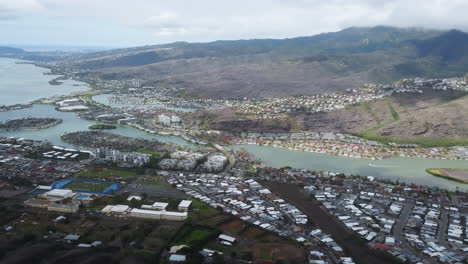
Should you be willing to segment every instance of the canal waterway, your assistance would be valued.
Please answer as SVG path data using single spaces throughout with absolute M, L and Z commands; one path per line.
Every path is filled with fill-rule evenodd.
M 79 118 L 74 112 L 63 112 L 55 110 L 55 106 L 49 105 L 36 104 L 33 107 L 10 111 L 0 112 L 0 122 L 3 122 L 7 120 L 24 118 L 29 117 L 38 117 L 61 118 L 63 122 L 55 126 L 44 129 L 38 130 L 0 131 L 0 136 L 9 136 L 40 140 L 47 140 L 57 146 L 74 147 L 78 147 L 66 143 L 61 140 L 61 136 L 66 133 L 78 131 L 86 131 L 90 125 L 96 124 L 93 122 Z M 131 127 L 125 126 L 117 126 L 116 129 L 107 130 L 108 132 L 125 136 L 149 139 L 155 139 L 162 142 L 168 143 L 172 143 L 189 147 L 194 145 L 178 137 L 149 134 Z
M 391 158 L 380 160 L 360 159 L 319 153 L 298 151 L 268 146 L 250 145 L 238 145 L 231 148 L 237 150 L 243 148 L 265 164 L 269 166 L 278 168 L 288 166 L 295 168 L 302 168 L 314 170 L 322 170 L 332 172 L 376 177 L 384 179 L 396 180 L 423 185 L 434 186 L 454 190 L 459 186 L 459 190 L 468 190 L 468 184 L 463 184 L 430 175 L 425 170 L 428 168 L 468 168 L 468 161 L 415 158 Z

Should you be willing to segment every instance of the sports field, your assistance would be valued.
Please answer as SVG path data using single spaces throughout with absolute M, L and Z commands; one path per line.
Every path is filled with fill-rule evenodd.
M 110 180 L 117 179 L 127 179 L 132 178 L 136 176 L 136 173 L 131 171 L 118 170 L 114 170 L 105 168 L 93 168 L 78 173 L 76 176 L 79 178 L 88 179 L 96 179 L 105 178 Z
M 69 189 L 75 192 L 97 193 L 102 194 L 110 194 L 119 190 L 120 189 L 120 185 L 116 183 L 107 181 L 102 181 L 86 179 L 66 179 L 57 182 L 52 185 L 52 189 Z
M 102 192 L 111 186 L 111 184 L 103 182 L 104 183 L 96 182 L 75 181 L 72 181 L 62 187 L 65 189 L 76 190 L 90 192 L 94 192 L 98 193 Z

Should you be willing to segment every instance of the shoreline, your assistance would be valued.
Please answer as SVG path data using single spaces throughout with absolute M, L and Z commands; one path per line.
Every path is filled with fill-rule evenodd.
M 446 172 L 455 171 L 466 171 L 468 175 L 468 169 L 460 169 L 440 168 L 428 168 L 430 169 L 426 169 L 426 172 L 436 177 L 442 178 L 448 180 L 453 181 L 464 184 L 468 184 L 468 180 L 465 180 L 457 178 L 453 176 L 447 175 Z
M 311 150 L 301 149 L 283 146 L 282 145 L 270 144 L 263 144 L 250 142 L 248 143 L 233 143 L 229 146 L 255 145 L 258 146 L 278 148 L 296 151 L 303 152 L 322 154 L 331 155 L 335 156 L 342 157 L 357 159 L 363 159 L 372 161 L 373 160 L 383 160 L 393 158 L 420 158 L 427 159 L 448 160 L 459 161 L 468 160 L 468 159 L 459 159 L 449 158 L 435 157 L 413 156 L 407 156 L 399 155 L 383 157 L 374 157 L 374 158 L 359 156 L 349 155 L 345 155 L 333 153 L 331 153 L 323 151 Z
M 0 57 L 1 58 L 11 59 L 14 60 L 14 64 L 19 64 L 32 65 L 35 67 L 45 69 L 50 72 L 43 72 L 42 75 L 51 75 L 56 76 L 48 81 L 49 86 L 56 86 L 61 85 L 64 83 L 56 84 L 52 84 L 50 83 L 58 79 L 63 80 L 69 80 L 84 83 L 79 85 L 72 84 L 73 87 L 80 87 L 84 86 L 88 88 L 88 89 L 81 91 L 73 91 L 69 93 L 60 95 L 54 95 L 47 97 L 38 98 L 25 103 L 20 103 L 9 105 L 0 105 L 0 112 L 15 110 L 23 109 L 32 107 L 34 104 L 38 104 L 45 100 L 49 100 L 55 97 L 66 97 L 73 96 L 74 92 L 79 94 L 75 96 L 80 96 L 82 93 L 91 91 L 89 90 L 94 90 L 89 83 L 68 78 L 64 78 L 66 75 L 59 75 L 51 74 L 50 68 L 45 67 L 39 63 L 35 61 L 31 61 L 13 58 L 4 57 Z

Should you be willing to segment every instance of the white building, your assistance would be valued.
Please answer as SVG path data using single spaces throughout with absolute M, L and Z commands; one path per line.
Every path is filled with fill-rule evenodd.
M 181 119 L 177 116 L 173 115 L 172 117 L 171 115 L 171 123 L 180 123 L 181 121 Z
M 169 261 L 172 262 L 185 262 L 186 260 L 186 256 L 184 255 L 173 254 L 169 257 Z
M 171 123 L 171 118 L 169 116 L 163 115 L 158 115 L 158 119 L 159 123 L 164 124 L 162 125 L 169 126 Z
M 220 242 L 226 242 L 230 244 L 231 245 L 235 243 L 236 239 L 236 238 L 222 234 L 218 236 L 218 239 L 222 241 Z
M 169 205 L 168 203 L 160 202 L 156 202 L 152 205 L 152 209 L 161 210 L 166 210 L 167 206 Z
M 101 210 L 102 213 L 113 214 L 124 214 L 128 212 L 129 208 L 129 206 L 127 205 L 108 205 Z
M 159 211 L 151 210 L 147 210 L 134 208 L 130 210 L 130 215 L 131 217 L 142 218 L 158 220 L 171 220 L 182 221 L 186 219 L 187 219 L 188 214 L 185 212 L 182 213 L 178 212 Z
M 76 194 L 71 190 L 65 189 L 55 189 L 42 194 L 41 196 L 48 199 L 63 199 L 67 198 L 72 197 Z
M 178 208 L 178 210 L 181 211 L 187 212 L 189 209 L 192 203 L 192 201 L 190 200 L 183 200 L 179 203 Z

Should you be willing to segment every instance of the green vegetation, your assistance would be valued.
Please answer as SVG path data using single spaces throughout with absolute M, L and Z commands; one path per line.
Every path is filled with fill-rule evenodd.
M 70 183 L 66 184 L 63 188 L 65 189 L 76 190 L 94 192 L 102 192 L 108 188 L 111 184 L 107 183 L 88 182 L 76 181 L 71 181 Z
M 392 116 L 395 121 L 401 120 L 400 119 L 400 117 L 398 113 L 394 108 L 392 104 L 389 102 L 387 102 L 387 104 L 391 113 Z
M 116 179 L 127 179 L 132 178 L 136 176 L 136 172 L 130 171 L 117 170 L 102 168 L 92 168 L 94 169 L 89 169 L 78 173 L 75 177 L 82 178 L 86 178 L 95 179 L 104 178 L 109 180 Z
M 443 147 L 460 146 L 464 146 L 468 145 L 468 138 L 432 138 L 422 137 L 400 138 L 396 138 L 378 135 L 377 132 L 381 127 L 377 126 L 368 129 L 360 133 L 350 133 L 368 140 L 372 140 L 377 141 L 381 143 L 388 143 L 411 144 L 415 144 L 419 145 L 423 147 Z
M 178 244 L 188 245 L 189 247 L 196 248 L 201 248 L 207 243 L 211 240 L 218 236 L 220 232 L 216 229 L 210 227 L 199 225 L 186 224 L 179 230 L 175 237 L 175 243 Z
M 203 223 L 209 224 L 210 221 L 209 218 L 220 213 L 219 209 L 214 208 L 207 204 L 193 198 L 192 203 L 192 209 L 190 215 L 189 213 L 189 218 L 193 221 L 203 221 Z
M 89 126 L 89 129 L 93 130 L 110 129 L 116 129 L 117 127 L 117 126 L 109 124 L 97 124 Z
M 157 176 L 153 176 L 155 177 L 151 177 L 151 179 L 149 179 L 139 182 L 139 184 L 149 185 L 156 186 L 170 186 L 170 184 L 161 178 Z
M 299 121 L 297 117 L 289 117 L 289 121 L 291 125 L 291 129 L 290 130 L 292 133 L 296 133 L 301 131 L 301 126 Z
M 11 184 L 11 185 L 23 187 L 29 187 L 33 185 L 33 184 L 29 179 L 18 177 L 10 177 L 12 178 L 4 177 L 0 177 L 0 180 L 2 180 Z
M 468 176 L 468 169 L 464 169 L 444 168 L 429 168 L 431 169 L 426 169 L 426 172 L 437 177 L 438 177 L 454 181 L 461 183 L 468 183 L 468 180 L 464 180 L 462 176 L 461 177 L 457 177 L 449 175 L 450 172 L 466 172 L 466 176 Z

